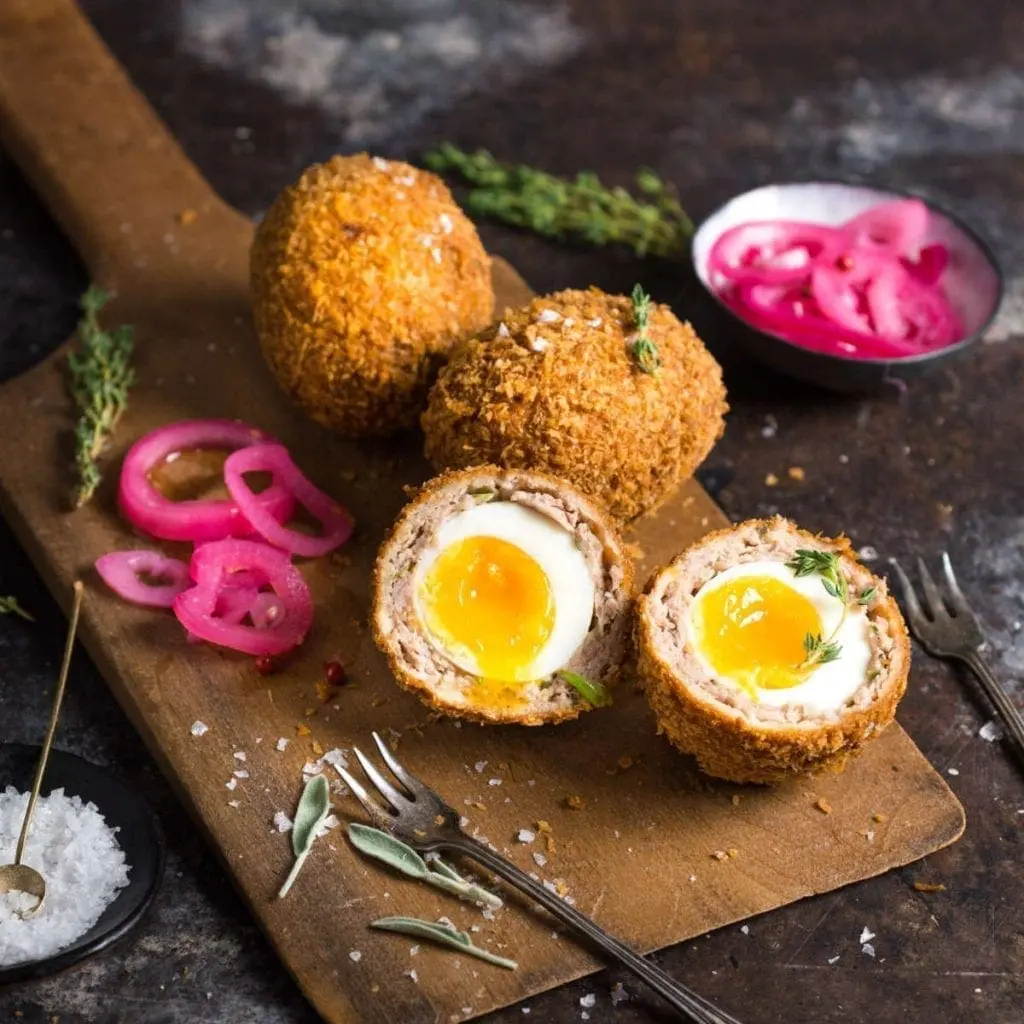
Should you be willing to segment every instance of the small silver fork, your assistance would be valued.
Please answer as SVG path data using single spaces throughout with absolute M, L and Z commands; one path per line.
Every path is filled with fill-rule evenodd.
M 736 1019 L 719 1010 L 623 943 L 604 932 L 596 923 L 537 882 L 510 862 L 464 833 L 459 823 L 461 815 L 443 801 L 440 796 L 405 769 L 375 732 L 373 737 L 381 757 L 400 786 L 395 785 L 356 747 L 353 753 L 385 804 L 379 803 L 349 771 L 339 768 L 339 773 L 371 818 L 375 826 L 392 834 L 420 852 L 447 852 L 464 856 L 501 878 L 641 978 L 677 1010 L 696 1024 L 741 1024 Z
M 901 582 L 911 630 L 927 651 L 934 656 L 958 660 L 970 668 L 981 684 L 987 696 L 998 711 L 1008 731 L 1017 742 L 1020 754 L 1024 758 L 1024 718 L 980 655 L 979 650 L 986 640 L 978 619 L 971 609 L 958 584 L 948 554 L 944 552 L 942 558 L 946 587 L 945 593 L 937 586 L 923 560 L 918 558 L 918 567 L 927 611 L 923 608 L 905 572 L 894 558 L 892 564 Z

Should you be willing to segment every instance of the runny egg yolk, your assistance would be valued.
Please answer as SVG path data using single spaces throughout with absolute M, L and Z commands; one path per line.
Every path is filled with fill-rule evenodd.
M 549 580 L 541 565 L 518 546 L 494 536 L 471 536 L 452 543 L 439 553 L 424 577 L 420 596 L 427 627 L 446 648 L 469 651 L 484 678 L 508 682 L 527 681 L 530 667 L 551 636 L 555 619 L 555 605 Z
M 704 657 L 717 674 L 734 680 L 756 698 L 758 689 L 785 689 L 803 682 L 809 673 L 801 667 L 806 658 L 805 636 L 822 634 L 821 616 L 811 601 L 781 580 L 768 576 L 743 576 L 708 591 L 694 605 L 692 617 L 697 643 Z

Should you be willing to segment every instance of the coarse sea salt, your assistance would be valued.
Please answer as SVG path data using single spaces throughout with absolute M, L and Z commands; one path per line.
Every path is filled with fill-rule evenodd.
M 128 881 L 129 866 L 115 836 L 116 830 L 109 827 L 95 805 L 82 802 L 78 796 L 67 797 L 60 788 L 37 802 L 26 849 L 25 862 L 41 872 L 47 881 L 47 895 L 42 911 L 23 921 L 16 914 L 31 897 L 11 892 L 0 896 L 0 966 L 45 959 L 67 947 L 90 930 Z M 0 795 L 0 863 L 12 863 L 29 795 L 8 787 Z

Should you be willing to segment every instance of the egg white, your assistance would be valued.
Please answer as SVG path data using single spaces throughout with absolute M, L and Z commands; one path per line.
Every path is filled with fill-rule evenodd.
M 414 575 L 414 606 L 421 625 L 435 646 L 467 673 L 484 676 L 472 652 L 459 648 L 452 648 L 430 631 L 420 602 L 423 581 L 437 557 L 451 544 L 475 536 L 493 537 L 513 544 L 538 563 L 548 580 L 554 606 L 554 620 L 551 635 L 532 663 L 523 668 L 523 681 L 547 678 L 566 665 L 583 642 L 590 630 L 595 600 L 595 585 L 589 568 L 571 533 L 543 514 L 512 502 L 488 502 L 462 512 L 443 523 L 419 562 Z
M 792 687 L 777 689 L 759 688 L 757 702 L 770 706 L 800 705 L 815 711 L 824 712 L 838 710 L 865 681 L 871 658 L 867 612 L 862 607 L 851 607 L 835 639 L 842 649 L 839 659 L 814 668 L 805 681 Z M 740 687 L 738 680 L 715 672 L 700 646 L 693 615 L 703 598 L 728 582 L 745 577 L 768 576 L 777 579 L 812 602 L 821 618 L 823 636 L 829 636 L 843 615 L 840 601 L 826 592 L 820 575 L 799 577 L 782 562 L 763 560 L 735 565 L 717 575 L 700 588 L 691 604 L 686 624 L 690 648 L 710 677 L 729 681 Z

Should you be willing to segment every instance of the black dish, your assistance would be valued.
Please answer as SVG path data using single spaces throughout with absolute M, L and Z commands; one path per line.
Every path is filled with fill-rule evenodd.
M 998 312 L 1004 292 L 1004 275 L 988 244 L 959 218 L 929 200 L 921 199 L 929 209 L 931 223 L 927 241 L 940 241 L 950 249 L 951 263 L 945 282 L 951 300 L 967 330 L 963 340 L 933 352 L 892 360 L 846 358 L 813 351 L 751 326 L 723 303 L 709 286 L 706 258 L 715 240 L 727 229 L 745 221 L 779 218 L 824 223 L 839 223 L 877 203 L 910 196 L 905 192 L 834 181 L 821 181 L 763 186 L 730 199 L 704 220 L 693 236 L 691 251 L 695 275 L 710 299 L 706 312 L 709 325 L 698 324 L 698 329 L 709 337 L 722 336 L 737 343 L 747 354 L 785 374 L 829 390 L 860 394 L 897 386 L 956 357 L 986 334 Z
M 130 867 L 129 881 L 93 927 L 70 946 L 49 958 L 0 968 L 0 985 L 43 977 L 67 968 L 112 945 L 138 923 L 152 902 L 162 878 L 165 859 L 165 840 L 159 821 L 143 800 L 126 785 L 100 768 L 74 755 L 53 750 L 40 793 L 45 796 L 57 788 L 95 804 L 110 826 L 120 828 L 117 837 Z M 30 789 L 40 751 L 38 746 L 0 744 L 0 790 L 11 784 L 21 792 Z

